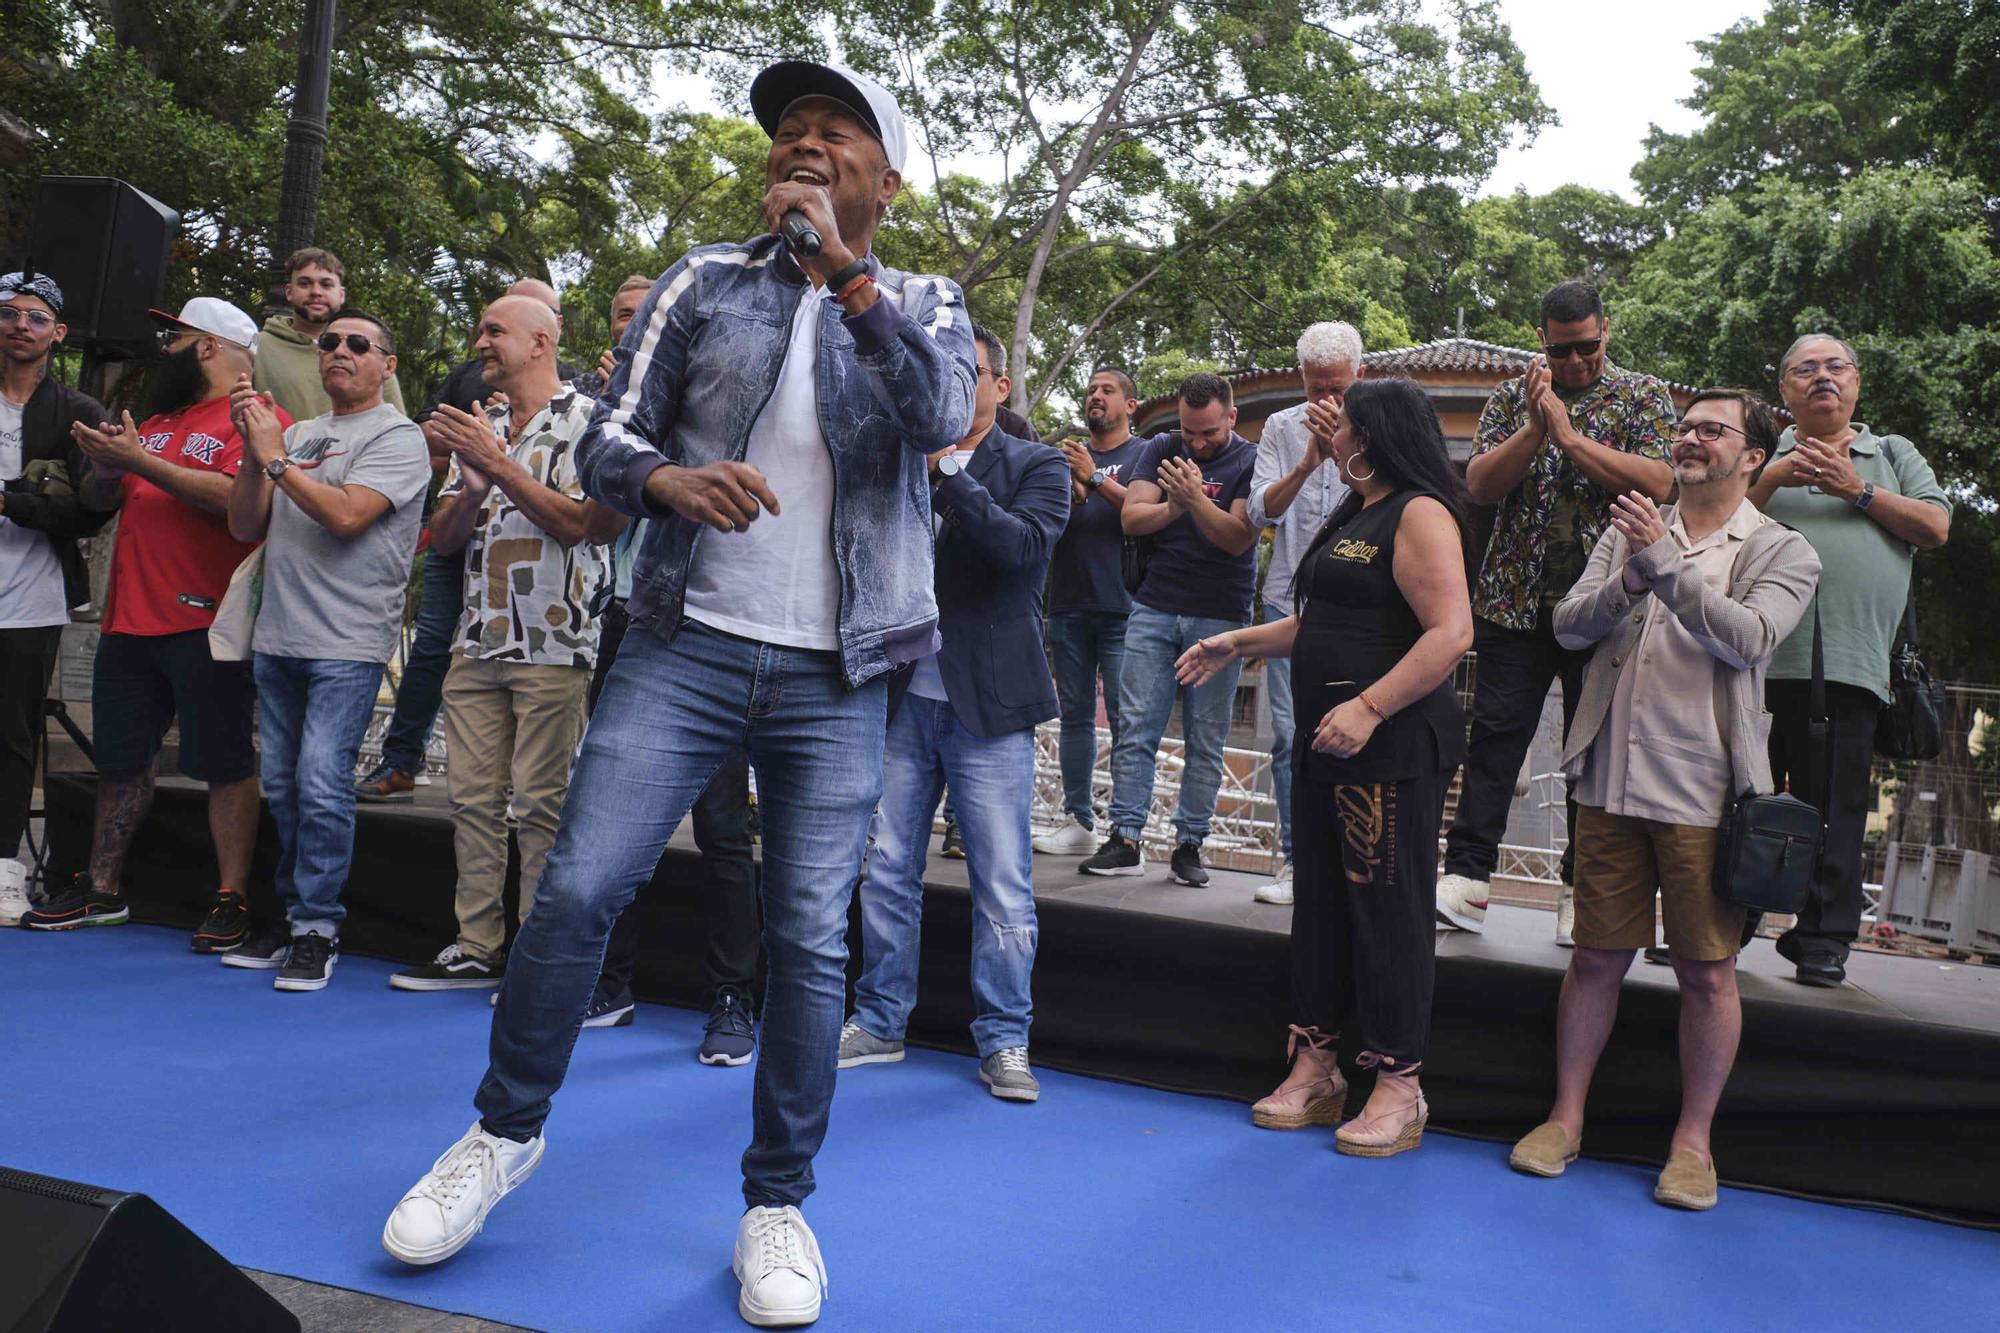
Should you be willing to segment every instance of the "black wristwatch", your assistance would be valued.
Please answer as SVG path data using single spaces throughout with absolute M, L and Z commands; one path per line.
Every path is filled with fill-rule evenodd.
M 837 297 L 847 284 L 868 271 L 867 256 L 863 254 L 833 273 L 827 280 L 827 289 Z
M 1090 490 L 1095 491 L 1099 490 L 1108 478 L 1106 473 L 1100 468 L 1094 470 L 1086 483 Z
M 956 453 L 947 453 L 938 459 L 930 469 L 931 480 L 934 487 L 945 479 L 959 474 L 965 468 Z

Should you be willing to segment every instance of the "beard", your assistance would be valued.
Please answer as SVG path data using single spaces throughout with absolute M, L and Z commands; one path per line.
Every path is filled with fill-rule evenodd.
M 170 415 L 181 411 L 199 401 L 207 390 L 206 378 L 199 357 L 200 342 L 179 351 L 164 355 L 155 363 L 149 376 L 146 400 L 147 415 Z

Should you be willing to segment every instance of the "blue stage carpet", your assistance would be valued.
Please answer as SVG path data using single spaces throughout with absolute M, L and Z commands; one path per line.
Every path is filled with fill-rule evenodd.
M 1420 1151 L 1382 1163 L 1338 1157 L 1327 1131 L 1285 1134 L 1253 1130 L 1245 1107 L 1045 1072 L 1038 1106 L 1003 1104 L 986 1095 L 971 1061 L 917 1050 L 904 1064 L 844 1074 L 809 1216 L 830 1263 L 822 1330 L 1783 1328 L 1908 1329 L 1977 1327 L 2000 1307 L 2000 1236 L 1731 1190 L 1713 1213 L 1691 1216 L 1654 1205 L 1649 1171 L 1584 1162 L 1555 1182 L 1510 1173 L 1503 1147 L 1431 1136 Z M 435 1269 L 404 1269 L 379 1250 L 380 1225 L 400 1194 L 470 1123 L 490 1015 L 484 993 L 404 994 L 387 988 L 388 964 L 349 956 L 320 994 L 275 994 L 269 977 L 192 956 L 182 934 L 135 926 L 48 936 L 0 930 L 0 1164 L 150 1194 L 238 1264 L 546 1330 L 740 1329 L 729 1270 L 752 1071 L 698 1066 L 699 1016 L 645 1005 L 635 1027 L 583 1033 L 539 1173 L 497 1209 L 469 1249 Z

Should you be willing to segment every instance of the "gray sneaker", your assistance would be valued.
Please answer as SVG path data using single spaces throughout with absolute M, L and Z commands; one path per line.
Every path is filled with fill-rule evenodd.
M 996 1098 L 1034 1103 L 1039 1098 L 1039 1083 L 1030 1072 L 1027 1047 L 1015 1047 L 998 1051 L 982 1060 L 979 1076 Z
M 904 1060 L 904 1042 L 887 1040 L 874 1036 L 850 1020 L 843 1025 L 840 1035 L 838 1069 L 847 1069 L 861 1065 L 894 1063 Z

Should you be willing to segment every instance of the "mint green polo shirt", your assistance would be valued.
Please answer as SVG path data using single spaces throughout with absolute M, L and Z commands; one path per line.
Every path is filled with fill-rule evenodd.
M 1823 630 L 1825 679 L 1867 689 L 1886 702 L 1890 701 L 1889 658 L 1900 628 L 1910 586 L 1912 547 L 1844 500 L 1801 486 L 1786 486 L 1773 493 L 1764 512 L 1804 534 L 1821 559 L 1822 570 L 1815 601 Z M 1862 422 L 1852 422 L 1857 434 L 1848 447 L 1853 465 L 1861 480 L 1874 483 L 1876 490 L 1933 503 L 1950 516 L 1953 507 L 1931 468 L 1908 439 L 1897 435 L 1877 436 Z M 1779 648 L 1766 673 L 1767 680 L 1810 680 L 1812 616 L 1810 608 L 1797 629 Z M 1796 447 L 1795 428 L 1785 429 L 1776 452 L 1780 457 Z

